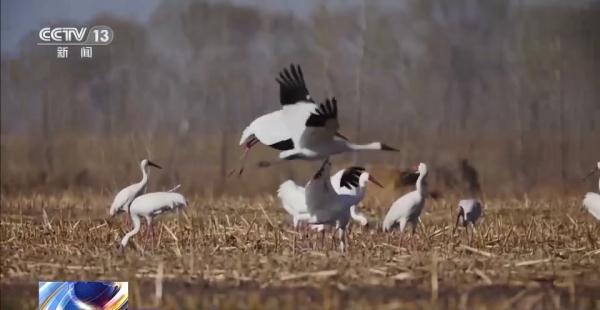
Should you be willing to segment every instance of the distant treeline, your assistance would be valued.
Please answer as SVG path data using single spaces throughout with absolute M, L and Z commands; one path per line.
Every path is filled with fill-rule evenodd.
M 367 154 L 343 156 L 339 162 L 378 163 L 401 169 L 422 160 L 458 177 L 460 159 L 467 159 L 479 172 L 483 189 L 491 194 L 544 188 L 557 191 L 585 188 L 577 180 L 600 159 L 600 3 L 591 1 L 531 5 L 528 1 L 485 0 L 477 1 L 412 0 L 399 2 L 365 1 L 364 5 L 330 8 L 325 1 L 307 18 L 271 10 L 195 1 L 164 1 L 144 25 L 111 16 L 97 16 L 87 24 L 112 26 L 116 36 L 110 47 L 95 47 L 92 60 L 80 60 L 76 49 L 67 60 L 56 58 L 56 48 L 36 46 L 37 32 L 23 39 L 18 57 L 2 57 L 1 153 L 2 189 L 6 191 L 46 188 L 85 187 L 112 191 L 139 178 L 138 161 L 148 156 L 165 165 L 164 171 L 153 171 L 151 187 L 168 187 L 180 182 L 195 191 L 245 193 L 272 192 L 278 183 L 289 176 L 303 182 L 316 163 L 291 163 L 268 169 L 250 167 L 242 179 L 227 179 L 226 173 L 235 166 L 240 150 L 237 145 L 241 131 L 254 117 L 278 108 L 277 72 L 291 63 L 301 64 L 311 95 L 319 101 L 331 95 L 339 98 L 342 133 L 356 141 L 382 140 L 401 149 L 400 154 Z M 250 162 L 276 158 L 275 152 L 260 151 L 250 155 Z

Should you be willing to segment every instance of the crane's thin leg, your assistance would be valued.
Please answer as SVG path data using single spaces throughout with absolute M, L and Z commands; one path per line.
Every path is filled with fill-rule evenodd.
M 129 219 L 130 217 L 128 213 L 125 217 L 124 222 L 125 227 L 126 229 L 129 228 L 130 224 L 130 219 Z
M 401 249 L 403 246 L 404 236 L 404 232 L 399 232 L 398 245 L 399 248 Z
M 148 227 L 146 227 L 143 232 L 142 240 L 142 244 L 146 244 L 149 237 L 149 231 Z
M 474 243 L 475 239 L 475 234 L 476 230 L 474 224 L 471 222 L 469 223 L 471 227 L 471 236 L 469 240 L 470 245 L 471 244 Z M 466 228 L 468 229 L 468 225 Z
M 336 246 L 336 237 L 337 227 L 334 226 L 330 228 L 331 232 L 331 250 L 335 250 Z
M 150 216 L 146 216 L 145 218 L 148 225 L 147 226 L 145 234 L 144 243 L 147 243 L 149 238 L 152 237 L 152 241 L 154 240 L 154 237 L 152 227 L 152 220 Z M 152 246 L 154 246 L 153 243 L 152 244 Z
M 251 148 L 259 142 L 259 140 L 255 138 L 250 139 L 245 145 L 245 149 L 242 155 L 239 160 L 240 161 L 240 165 L 238 173 L 238 176 L 242 174 L 244 170 L 246 158 Z M 230 176 L 237 170 L 235 169 L 234 169 L 228 173 L 228 176 Z
M 294 233 L 295 231 L 293 238 L 293 243 L 292 245 L 293 247 L 292 252 L 294 256 L 296 252 L 297 240 L 297 235 L 299 231 L 299 226 L 298 228 L 297 222 L 294 226 Z
M 342 228 L 341 227 L 339 232 L 340 238 L 340 249 L 342 253 L 345 253 L 347 248 L 347 242 L 346 229 Z
M 155 246 L 155 229 L 154 225 L 151 224 L 150 226 L 151 234 L 152 249 L 154 252 Z
M 457 216 L 455 225 L 452 232 L 452 236 L 454 236 L 454 234 L 458 226 L 459 221 L 461 217 L 462 215 L 463 217 L 462 210 Z
M 419 221 L 416 221 L 410 224 L 412 224 L 412 231 L 410 236 L 409 237 L 409 242 L 408 242 L 410 247 L 413 248 L 415 247 L 415 238 L 418 222 Z

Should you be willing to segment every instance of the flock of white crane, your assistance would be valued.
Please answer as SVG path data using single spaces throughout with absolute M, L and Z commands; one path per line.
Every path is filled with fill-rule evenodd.
M 351 142 L 339 132 L 337 99 L 332 98 L 318 104 L 312 99 L 306 86 L 301 68 L 292 64 L 289 69 L 285 68 L 276 80 L 279 84 L 281 109 L 258 117 L 243 131 L 240 144 L 246 148 L 240 161 L 239 175 L 243 172 L 245 160 L 250 149 L 259 142 L 280 151 L 279 160 L 323 160 L 320 167 L 304 188 L 289 179 L 279 186 L 278 195 L 285 210 L 292 216 L 293 225 L 296 230 L 301 222 L 324 234 L 325 226 L 335 227 L 339 234 L 341 252 L 346 251 L 346 232 L 351 218 L 363 225 L 367 225 L 368 220 L 358 209 L 358 205 L 364 199 L 368 182 L 383 187 L 364 167 L 352 166 L 332 174 L 330 156 L 341 153 L 366 150 L 398 151 L 398 150 L 380 142 L 357 144 Z M 169 191 L 144 194 L 147 186 L 149 165 L 161 169 L 157 164 L 145 159 L 141 162 L 142 180 L 123 189 L 115 197 L 109 212 L 111 218 L 118 213 L 128 212 L 134 228 L 124 236 L 119 245 L 123 250 L 132 236 L 139 232 L 142 218 L 146 219 L 149 233 L 154 237 L 152 226 L 153 218 L 162 213 L 186 208 L 188 203 L 182 195 L 175 192 L 179 186 Z M 417 228 L 427 195 L 427 165 L 421 162 L 413 171 L 418 174 L 414 190 L 398 198 L 391 206 L 383 221 L 382 228 L 386 232 L 397 226 L 401 234 L 400 243 L 404 237 L 403 231 L 408 223 L 412 224 L 413 234 Z M 458 214 L 454 230 L 461 223 L 466 227 L 470 224 L 473 228 L 482 212 L 482 203 L 476 199 L 466 199 L 459 202 Z M 587 193 L 582 205 L 600 221 L 600 193 Z

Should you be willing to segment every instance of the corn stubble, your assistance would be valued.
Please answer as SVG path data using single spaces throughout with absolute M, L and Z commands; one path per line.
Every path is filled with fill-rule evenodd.
M 116 249 L 116 244 L 127 230 L 121 219 L 105 222 L 110 197 L 72 193 L 42 196 L 3 195 L 1 219 L 2 268 L 1 275 L 3 307 L 35 307 L 37 294 L 32 285 L 39 280 L 78 280 L 100 279 L 130 281 L 130 305 L 140 307 L 204 309 L 215 307 L 221 309 L 373 308 L 392 309 L 471 309 L 481 307 L 488 309 L 591 309 L 600 307 L 600 225 L 579 207 L 580 197 L 536 200 L 496 199 L 487 201 L 482 220 L 473 232 L 461 228 L 452 236 L 453 220 L 456 215 L 456 200 L 430 200 L 422 217 L 423 223 L 409 241 L 399 246 L 399 233 L 383 234 L 379 221 L 387 210 L 389 203 L 369 196 L 362 209 L 371 219 L 369 228 L 353 225 L 349 238 L 349 251 L 345 254 L 339 253 L 328 232 L 322 246 L 319 234 L 291 229 L 290 220 L 272 196 L 254 198 L 226 197 L 219 198 L 189 197 L 191 205 L 187 214 L 176 214 L 158 219 L 155 245 L 144 239 L 144 230 L 134 238 L 122 256 Z

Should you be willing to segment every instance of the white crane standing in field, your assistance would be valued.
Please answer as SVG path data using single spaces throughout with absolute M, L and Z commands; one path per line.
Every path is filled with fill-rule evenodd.
M 480 201 L 476 199 L 464 199 L 459 201 L 458 215 L 457 216 L 456 223 L 453 230 L 452 235 L 453 235 L 459 224 L 460 219 L 462 218 L 462 224 L 468 231 L 468 224 L 472 224 L 471 225 L 474 231 L 475 229 L 475 224 L 478 219 L 481 215 L 482 211 L 482 205 Z
M 413 228 L 413 234 L 415 233 L 417 225 L 420 220 L 420 215 L 425 206 L 425 202 L 427 194 L 426 178 L 428 173 L 426 164 L 420 163 L 416 170 L 419 174 L 416 184 L 416 188 L 415 190 L 404 195 L 395 201 L 390 208 L 383 221 L 383 232 L 390 231 L 395 225 L 399 225 L 400 234 L 402 234 L 401 240 L 402 242 L 403 232 L 407 223 L 411 223 Z
M 145 193 L 147 187 L 148 177 L 148 170 L 150 165 L 159 169 L 163 169 L 160 166 L 154 163 L 147 159 L 143 159 L 140 164 L 140 166 L 142 173 L 142 180 L 139 182 L 128 186 L 118 192 L 113 201 L 110 208 L 109 212 L 109 216 L 112 217 L 118 213 L 125 212 L 133 200 L 137 197 Z
M 346 231 L 350 216 L 350 207 L 358 203 L 357 199 L 358 195 L 338 193 L 332 184 L 330 176 L 331 163 L 327 158 L 312 179 L 308 182 L 305 191 L 306 203 L 310 219 L 307 221 L 312 224 L 321 224 L 336 225 L 339 230 L 340 244 L 340 250 L 345 253 L 346 247 Z M 340 188 L 345 186 L 352 187 L 360 186 L 362 177 L 362 185 L 366 185 L 367 181 L 374 180 L 368 173 L 354 173 L 358 171 L 354 169 L 348 169 L 345 175 L 340 180 Z
M 583 205 L 588 211 L 591 214 L 597 219 L 600 220 L 600 193 L 587 192 L 583 201 Z M 600 171 L 600 161 L 597 164 L 597 169 L 592 170 L 586 177 L 586 178 L 590 176 L 595 172 Z M 598 186 L 600 191 L 600 178 Z
M 282 109 L 262 116 L 253 121 L 243 132 L 240 141 L 240 145 L 245 145 L 246 149 L 242 158 L 240 173 L 242 172 L 245 159 L 250 148 L 259 142 L 281 151 L 279 155 L 279 159 L 290 160 L 297 159 L 318 160 L 327 158 L 331 155 L 346 152 L 365 150 L 374 150 L 397 151 L 397 149 L 388 146 L 379 142 L 364 144 L 358 144 L 350 143 L 343 135 L 338 132 L 339 128 L 337 116 L 337 102 L 335 98 L 317 105 L 310 96 L 306 86 L 301 68 L 292 64 L 289 69 L 284 69 L 276 80 L 280 86 L 280 101 Z
M 356 206 L 361 202 L 365 195 L 368 181 L 383 187 L 379 182 L 362 167 L 351 167 L 340 170 L 330 178 L 331 184 L 335 191 L 339 195 L 343 195 L 348 203 L 352 203 L 349 215 L 363 226 L 368 223 L 367 218 L 356 210 Z M 292 216 L 294 228 L 297 228 L 299 222 L 309 220 L 310 216 L 306 202 L 305 193 L 305 188 L 296 184 L 291 180 L 287 180 L 281 184 L 278 190 L 278 196 L 282 203 L 283 208 Z M 321 231 L 323 225 L 314 225 Z
M 173 192 L 154 192 L 139 196 L 131 203 L 129 211 L 133 225 L 133 229 L 124 236 L 120 242 L 121 249 L 124 249 L 130 238 L 138 233 L 140 229 L 142 217 L 146 219 L 148 225 L 148 229 L 152 235 L 152 241 L 154 245 L 154 232 L 152 228 L 152 222 L 154 218 L 160 214 L 178 209 L 185 209 L 188 205 L 187 201 L 182 194 Z
M 339 171 L 331 177 L 331 182 L 337 194 L 347 196 L 348 203 L 352 203 L 350 210 L 350 214 L 353 220 L 358 221 L 362 227 L 368 224 L 368 220 L 363 214 L 358 211 L 358 205 L 363 199 L 366 193 L 368 181 L 382 188 L 384 187 L 380 182 L 376 180 L 374 176 L 368 172 L 362 167 L 354 166 Z

